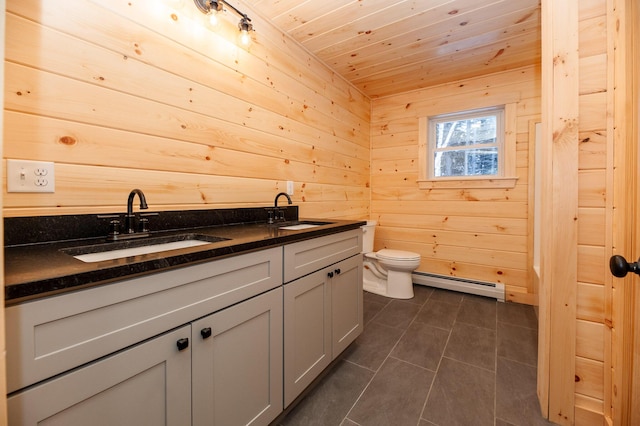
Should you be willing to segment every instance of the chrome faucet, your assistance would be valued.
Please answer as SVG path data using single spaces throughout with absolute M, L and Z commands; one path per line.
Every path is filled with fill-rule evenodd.
M 140 209 L 149 209 L 143 192 L 139 189 L 133 189 L 130 193 L 128 198 L 127 205 L 127 213 L 125 219 L 125 226 L 128 234 L 132 234 L 135 233 L 134 225 L 135 217 L 133 213 L 133 203 L 136 193 L 140 200 Z

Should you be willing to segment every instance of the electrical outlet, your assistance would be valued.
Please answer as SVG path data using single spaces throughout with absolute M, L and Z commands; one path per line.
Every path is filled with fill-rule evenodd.
M 287 188 L 287 194 L 289 195 L 293 195 L 294 193 L 294 185 L 293 181 L 288 181 L 286 182 Z
M 15 160 L 7 159 L 7 192 L 42 192 L 51 193 L 55 192 L 55 175 L 53 162 L 46 162 L 26 160 Z

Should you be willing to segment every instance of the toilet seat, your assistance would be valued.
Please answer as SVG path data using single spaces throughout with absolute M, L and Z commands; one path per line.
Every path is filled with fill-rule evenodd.
M 421 256 L 419 254 L 412 252 L 399 250 L 389 249 L 382 249 L 375 253 L 375 254 L 378 259 L 385 260 L 391 260 L 400 261 L 404 260 L 409 261 L 413 261 L 420 260 Z

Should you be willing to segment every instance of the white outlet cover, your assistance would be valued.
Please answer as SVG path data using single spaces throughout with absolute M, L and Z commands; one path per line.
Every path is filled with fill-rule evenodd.
M 47 162 L 27 160 L 19 160 L 7 159 L 7 192 L 42 193 L 51 193 L 55 192 L 55 171 L 53 162 Z

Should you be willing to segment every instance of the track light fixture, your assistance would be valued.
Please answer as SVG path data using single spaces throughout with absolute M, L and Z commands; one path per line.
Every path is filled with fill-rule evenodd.
M 209 17 L 211 24 L 215 26 L 217 23 L 217 17 L 218 13 L 223 11 L 223 6 L 225 5 L 236 13 L 241 18 L 238 24 L 238 28 L 240 32 L 240 40 L 242 44 L 247 45 L 251 42 L 250 32 L 253 31 L 253 26 L 250 18 L 235 7 L 227 2 L 222 0 L 193 0 L 199 10 L 203 13 L 210 16 Z

